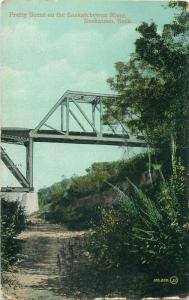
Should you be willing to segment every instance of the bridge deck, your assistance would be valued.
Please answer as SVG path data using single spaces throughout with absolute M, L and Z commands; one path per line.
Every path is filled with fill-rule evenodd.
M 7 143 L 24 144 L 28 142 L 30 137 L 32 137 L 34 142 L 40 142 L 63 143 L 87 144 L 111 145 L 120 146 L 122 145 L 136 147 L 145 147 L 146 144 L 142 136 L 138 137 L 132 135 L 132 137 L 126 134 L 114 134 L 104 133 L 103 135 L 99 135 L 95 133 L 91 132 L 71 132 L 70 131 L 68 135 L 64 130 L 61 134 L 54 130 L 38 130 L 38 133 L 33 132 L 33 129 L 21 128 L 14 128 L 4 127 L 1 131 L 1 141 Z

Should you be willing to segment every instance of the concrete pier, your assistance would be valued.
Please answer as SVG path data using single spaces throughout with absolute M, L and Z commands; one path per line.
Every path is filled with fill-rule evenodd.
M 20 202 L 21 205 L 24 209 L 26 213 L 26 215 L 29 215 L 39 210 L 38 199 L 38 195 L 36 192 L 24 193 L 5 192 L 1 192 L 0 195 L 8 201 L 16 201 Z
M 38 194 L 35 192 L 31 192 L 29 193 L 23 193 L 21 203 L 21 205 L 24 209 L 27 215 L 29 215 L 39 210 L 38 199 Z

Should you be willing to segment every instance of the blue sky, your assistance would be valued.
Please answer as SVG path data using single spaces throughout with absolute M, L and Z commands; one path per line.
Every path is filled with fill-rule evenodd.
M 119 61 L 127 61 L 134 50 L 134 42 L 137 37 L 136 27 L 143 21 L 149 22 L 154 21 L 158 24 L 158 30 L 161 31 L 163 24 L 170 22 L 173 16 L 173 10 L 163 7 L 167 2 L 161 1 L 107 1 L 51 0 L 5 0 L 1 6 L 2 16 L 1 20 L 2 26 L 1 38 L 3 43 L 1 51 L 2 105 L 3 112 L 2 117 L 2 126 L 10 126 L 34 128 L 53 105 L 67 89 L 75 90 L 110 93 L 110 89 L 106 82 L 107 78 L 114 75 L 114 62 Z M 34 144 L 34 185 L 37 189 L 45 185 L 47 186 L 57 181 L 61 180 L 61 176 L 69 177 L 75 174 L 84 174 L 86 169 L 93 161 L 110 161 L 128 157 L 134 154 L 134 150 L 108 146 L 97 146 L 58 144 Z M 61 12 L 68 13 L 80 12 L 105 13 L 124 13 L 131 23 L 125 24 L 98 24 L 84 23 L 82 18 L 32 17 L 9 17 L 10 12 L 19 13 L 27 13 L 31 12 L 44 14 Z M 25 149 L 20 146 L 4 145 L 7 151 L 24 172 L 25 163 L 24 154 Z M 2 166 L 3 174 L 1 180 L 3 185 L 17 184 L 6 168 Z

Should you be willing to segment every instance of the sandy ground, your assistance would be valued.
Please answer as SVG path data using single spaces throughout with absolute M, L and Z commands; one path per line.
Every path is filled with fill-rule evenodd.
M 12 273 L 7 273 L 12 283 L 9 285 L 5 283 L 3 288 L 4 300 L 36 300 L 40 299 L 49 300 L 59 300 L 78 299 L 76 290 L 74 297 L 66 296 L 67 290 L 64 291 L 64 278 L 59 272 L 57 264 L 57 258 L 60 242 L 64 244 L 64 240 L 81 236 L 85 234 L 85 231 L 68 231 L 64 226 L 45 223 L 38 219 L 33 218 L 28 221 L 29 227 L 17 237 L 22 245 L 23 243 L 21 254 L 22 255 Z

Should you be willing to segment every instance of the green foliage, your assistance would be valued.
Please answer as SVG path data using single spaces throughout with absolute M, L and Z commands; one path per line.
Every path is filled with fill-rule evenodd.
M 15 238 L 24 228 L 26 219 L 23 209 L 21 207 L 18 202 L 9 202 L 2 198 L 1 201 L 1 263 L 2 271 L 8 270 L 11 265 L 16 261 L 16 254 L 18 253 L 19 247 L 17 242 Z
M 155 23 L 142 23 L 137 29 L 140 36 L 135 43 L 135 51 L 128 62 L 119 62 L 115 63 L 116 75 L 108 80 L 109 85 L 118 95 L 117 99 L 108 99 L 104 102 L 106 109 L 105 121 L 113 122 L 117 119 L 122 121 L 134 132 L 142 132 L 150 145 L 157 145 L 162 149 L 161 153 L 166 167 L 166 178 L 173 172 L 170 180 L 165 179 L 160 172 L 160 182 L 144 192 L 131 182 L 129 196 L 121 194 L 119 205 L 108 212 L 103 212 L 101 225 L 95 227 L 91 239 L 90 249 L 93 260 L 101 270 L 117 270 L 127 273 L 136 269 L 152 277 L 166 277 L 174 274 L 182 278 L 186 273 L 189 255 L 187 247 L 188 243 L 187 231 L 188 213 L 186 202 L 186 180 L 183 175 L 188 169 L 187 155 L 186 150 L 189 144 L 189 104 L 188 100 L 189 96 L 189 15 L 186 9 L 187 2 L 171 1 L 170 6 L 178 8 L 178 13 L 171 24 L 165 24 L 163 30 L 160 34 Z M 171 139 L 175 141 L 176 149 L 171 158 L 169 144 Z M 181 160 L 175 161 L 173 155 L 180 155 L 185 163 L 186 169 L 182 165 Z M 169 160 L 168 165 L 165 160 Z
M 100 270 L 117 270 L 127 273 L 134 270 L 148 274 L 153 277 L 159 276 L 164 277 L 174 274 L 184 275 L 187 269 L 188 245 L 188 233 L 185 225 L 188 220 L 182 216 L 182 204 L 178 197 L 178 190 L 173 182 L 167 182 L 161 173 L 161 179 L 159 184 L 149 196 L 131 182 L 130 183 L 132 192 L 129 197 L 118 190 L 120 200 L 118 206 L 109 211 L 103 212 L 101 226 L 94 226 L 89 248 L 93 260 Z
M 189 105 L 188 99 L 189 95 L 189 14 L 186 10 L 186 2 L 182 1 L 180 2 L 174 1 L 170 6 L 177 6 L 178 12 L 172 23 L 164 25 L 162 33 L 159 32 L 155 23 L 148 24 L 144 22 L 136 29 L 140 35 L 135 44 L 135 51 L 128 62 L 117 62 L 115 65 L 116 73 L 114 78 L 109 78 L 108 82 L 111 88 L 118 93 L 118 99 L 105 100 L 106 112 L 105 120 L 111 121 L 118 119 L 125 123 L 134 131 L 142 131 L 150 144 L 163 144 L 170 140 L 173 135 L 179 148 L 185 147 L 188 141 L 189 129 L 188 123 Z
M 99 164 L 93 165 L 88 175 L 72 178 L 72 184 L 70 190 L 70 192 L 73 196 L 78 197 L 85 196 L 95 191 L 96 192 L 100 191 L 103 187 L 105 182 L 109 179 L 111 175 L 108 171 L 108 163 L 107 165 L 103 163 L 102 165 Z
M 59 201 L 61 198 L 65 198 L 67 197 L 67 193 L 69 189 L 71 181 L 67 179 L 63 179 L 62 182 L 53 184 L 51 187 L 44 188 L 40 189 L 38 193 L 39 199 L 39 207 L 44 210 L 44 206 L 49 205 L 52 203 L 52 199 L 54 199 L 55 203 Z
M 101 210 L 103 209 L 107 211 L 109 209 L 102 204 L 91 204 L 91 205 L 75 207 L 69 207 L 65 214 L 64 223 L 66 223 L 67 224 L 69 229 L 72 230 L 81 230 L 88 229 L 94 225 L 99 225 L 101 221 Z
M 104 206 L 103 203 L 95 203 L 91 200 L 87 205 L 84 197 L 88 197 L 92 199 L 92 195 L 101 193 L 106 190 L 110 189 L 110 184 L 118 185 L 127 180 L 127 177 L 131 178 L 134 183 L 139 184 L 142 172 L 148 170 L 148 155 L 144 153 L 135 156 L 126 161 L 125 160 L 114 162 L 95 163 L 87 170 L 88 174 L 78 177 L 73 177 L 70 179 L 65 179 L 61 182 L 55 184 L 48 188 L 41 189 L 39 192 L 39 201 L 41 214 L 46 220 L 57 223 L 66 223 L 70 228 L 81 229 L 91 227 L 91 221 L 97 222 L 96 221 L 98 213 L 98 206 Z M 152 153 L 152 157 L 155 158 L 155 154 Z M 157 162 L 159 162 L 159 158 L 156 158 Z

